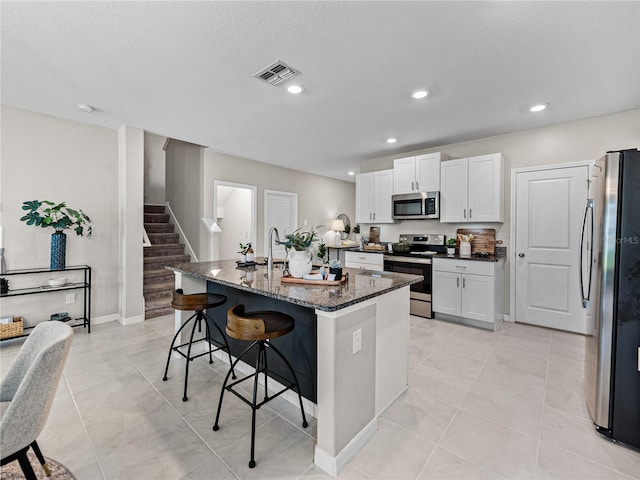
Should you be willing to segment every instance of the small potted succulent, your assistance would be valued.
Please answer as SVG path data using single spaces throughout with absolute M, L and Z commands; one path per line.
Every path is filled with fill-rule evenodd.
M 340 261 L 338 260 L 330 260 L 329 263 L 329 273 L 335 275 L 334 279 L 339 282 L 342 278 L 342 266 Z
M 447 251 L 447 255 L 451 256 L 455 256 L 456 244 L 456 239 L 454 238 L 450 238 L 446 241 Z
M 239 249 L 238 253 L 240 254 L 240 263 L 247 263 L 248 259 L 248 252 L 251 247 L 250 243 L 247 244 L 239 243 Z
M 0 277 L 0 294 L 4 294 L 8 293 L 9 289 L 9 282 L 6 278 Z
M 317 257 L 323 265 L 325 263 L 325 259 L 327 252 L 327 247 L 323 240 L 322 240 L 318 246 L 317 255 Z

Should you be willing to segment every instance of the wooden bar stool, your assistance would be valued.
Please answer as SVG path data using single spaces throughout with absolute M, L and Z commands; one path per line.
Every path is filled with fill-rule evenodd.
M 226 351 L 229 356 L 229 363 L 233 364 L 227 339 L 219 326 L 208 315 L 204 310 L 219 306 L 225 303 L 227 299 L 224 295 L 207 293 L 189 294 L 183 294 L 183 289 L 178 289 L 173 292 L 173 297 L 171 305 L 175 310 L 196 312 L 178 329 L 172 340 L 162 381 L 166 381 L 172 353 L 174 351 L 183 356 L 186 360 L 184 387 L 183 402 L 188 400 L 187 394 L 189 367 L 189 363 L 195 359 L 207 354 L 209 355 L 209 364 L 213 363 L 212 353 L 219 350 Z M 179 334 L 193 319 L 193 323 L 189 341 L 177 346 L 174 345 Z M 191 356 L 192 345 L 204 340 L 208 346 L 208 351 Z M 205 336 L 195 341 L 193 340 L 196 328 L 201 332 L 201 322 L 205 318 Z M 222 340 L 217 340 L 211 336 L 209 323 L 213 325 L 219 332 Z M 236 379 L 232 364 L 230 372 Z M 187 346 L 186 354 L 180 349 Z
M 269 340 L 285 335 L 293 330 L 295 325 L 294 320 L 291 316 L 277 311 L 267 311 L 245 312 L 245 305 L 236 305 L 228 310 L 227 317 L 226 331 L 229 336 L 238 340 L 253 341 L 235 361 L 226 376 L 222 387 L 213 431 L 219 430 L 219 419 L 225 390 L 230 391 L 252 408 L 251 444 L 251 456 L 248 466 L 253 469 L 256 464 L 254 457 L 255 447 L 255 432 L 256 410 L 269 401 L 277 397 L 286 391 L 295 387 L 299 399 L 304 429 L 308 426 L 305 415 L 297 377 L 291 365 L 283 355 Z M 252 348 L 257 348 L 256 364 L 254 373 L 232 383 L 228 384 L 229 377 L 233 372 L 233 368 Z M 290 370 L 293 380 L 287 379 L 268 369 L 266 352 L 270 349 L 279 356 Z M 253 377 L 254 382 L 252 399 L 247 398 L 233 388 L 236 385 Z M 269 375 L 278 380 L 285 387 L 273 395 L 269 395 L 267 380 Z M 258 378 L 260 373 L 264 373 L 264 398 L 259 404 L 257 400 Z

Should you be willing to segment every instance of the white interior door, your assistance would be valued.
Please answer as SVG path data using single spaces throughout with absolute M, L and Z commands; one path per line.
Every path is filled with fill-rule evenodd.
M 582 216 L 588 193 L 588 166 L 578 166 L 517 172 L 514 210 L 515 236 L 514 246 L 515 282 L 515 321 L 582 333 L 590 333 L 586 311 L 581 307 L 579 289 L 579 272 L 580 240 Z
M 284 235 L 293 232 L 297 227 L 297 215 L 298 197 L 296 193 L 265 190 L 264 241 L 264 250 L 263 254 L 266 258 L 268 254 L 269 231 L 274 225 L 278 231 L 280 239 L 284 241 Z M 285 255 L 284 247 L 274 244 L 273 249 L 273 257 L 276 258 L 284 259 Z

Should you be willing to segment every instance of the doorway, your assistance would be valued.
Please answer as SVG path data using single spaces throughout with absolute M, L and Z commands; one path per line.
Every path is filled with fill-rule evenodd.
M 580 240 L 582 217 L 588 193 L 589 162 L 579 164 L 537 167 L 524 169 L 513 169 L 512 174 L 512 198 L 511 235 L 514 253 L 511 263 L 511 296 L 512 300 L 511 317 L 518 322 L 587 334 L 591 333 L 590 318 L 582 307 L 579 292 L 579 274 Z
M 256 243 L 257 221 L 256 208 L 257 186 L 218 181 L 214 181 L 214 188 L 215 193 L 214 202 L 214 215 L 221 232 L 215 235 L 217 242 L 213 241 L 213 260 L 238 259 L 239 243 L 251 243 L 255 250 Z
M 297 193 L 285 192 L 269 190 L 265 190 L 264 235 L 264 247 L 263 254 L 266 258 L 268 254 L 269 231 L 274 225 L 277 229 L 281 240 L 284 240 L 285 235 L 293 232 L 297 227 L 297 219 L 298 197 Z M 285 259 L 285 251 L 283 247 L 274 243 L 273 248 L 273 257 Z

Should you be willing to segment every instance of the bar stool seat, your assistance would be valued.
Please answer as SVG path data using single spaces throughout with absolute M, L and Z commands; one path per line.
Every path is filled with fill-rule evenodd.
M 172 352 L 176 352 L 186 359 L 183 401 L 189 400 L 187 396 L 189 365 L 191 361 L 204 355 L 209 355 L 209 364 L 213 363 L 212 353 L 219 350 L 226 351 L 229 356 L 229 363 L 233 364 L 227 339 L 221 329 L 204 310 L 225 304 L 228 299 L 224 295 L 208 293 L 184 294 L 182 289 L 178 289 L 173 292 L 171 307 L 176 310 L 183 311 L 194 311 L 194 313 L 187 321 L 183 323 L 174 336 L 168 354 L 163 380 L 167 382 L 167 375 L 170 363 Z M 189 341 L 176 346 L 175 343 L 180 333 L 193 319 L 193 324 Z M 197 354 L 191 355 L 192 346 L 199 342 L 205 342 L 208 346 L 207 351 Z M 196 328 L 201 332 L 201 325 L 203 318 L 205 322 L 205 336 L 197 340 L 193 340 Z M 220 339 L 213 338 L 210 331 L 210 323 L 220 332 Z M 232 365 L 231 370 L 234 380 L 236 377 Z M 187 350 L 186 355 L 181 349 L 186 346 Z
M 226 331 L 228 336 L 235 339 L 252 342 L 233 363 L 225 378 L 221 391 L 213 431 L 219 430 L 219 422 L 225 390 L 232 393 L 252 408 L 251 453 L 249 467 L 254 468 L 256 464 L 254 456 L 255 450 L 255 431 L 256 411 L 263 405 L 290 389 L 295 389 L 298 395 L 304 428 L 308 426 L 301 397 L 299 384 L 294 370 L 289 362 L 279 350 L 269 340 L 286 335 L 294 329 L 295 321 L 292 317 L 282 312 L 274 311 L 263 311 L 245 312 L 245 305 L 237 305 L 227 310 L 227 318 Z M 257 348 L 255 372 L 232 383 L 228 383 L 229 378 L 238 362 L 254 348 Z M 272 351 L 282 360 L 291 373 L 292 379 L 285 378 L 268 368 L 266 354 L 268 350 Z M 254 382 L 253 394 L 250 400 L 232 387 L 252 378 Z M 269 396 L 268 381 L 269 376 L 277 379 L 285 387 Z M 264 398 L 261 402 L 257 401 L 258 380 L 260 373 L 264 373 Z

